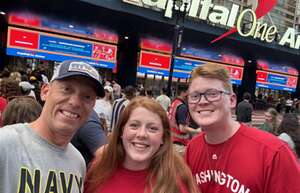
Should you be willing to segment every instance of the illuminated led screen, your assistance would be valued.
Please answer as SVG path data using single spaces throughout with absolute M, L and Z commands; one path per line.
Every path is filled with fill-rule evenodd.
M 297 76 L 291 76 L 283 74 L 276 73 L 259 70 L 257 70 L 256 86 L 258 87 L 272 89 L 277 90 L 281 90 L 295 92 L 296 90 L 298 78 Z
M 84 40 L 77 38 L 73 38 L 65 36 L 24 29 L 20 28 L 10 27 L 8 29 L 8 35 L 7 48 L 6 52 L 8 55 L 40 59 L 58 61 L 62 61 L 72 59 L 79 59 L 84 60 L 96 67 L 109 68 L 114 68 L 116 64 L 116 58 L 117 48 L 115 45 L 100 43 L 100 42 Z

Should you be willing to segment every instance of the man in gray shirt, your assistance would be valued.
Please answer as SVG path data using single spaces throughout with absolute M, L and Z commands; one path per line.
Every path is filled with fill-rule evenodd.
M 41 98 L 45 103 L 40 116 L 36 121 L 30 123 L 10 125 L 0 129 L 0 193 L 44 193 L 48 192 L 67 193 L 79 193 L 83 191 L 83 183 L 86 171 L 86 168 L 84 160 L 78 151 L 69 143 L 72 137 L 76 132 L 88 119 L 95 103 L 96 96 L 104 97 L 104 92 L 99 75 L 96 69 L 95 69 L 85 62 L 68 60 L 60 64 L 56 70 L 49 84 L 41 86 Z

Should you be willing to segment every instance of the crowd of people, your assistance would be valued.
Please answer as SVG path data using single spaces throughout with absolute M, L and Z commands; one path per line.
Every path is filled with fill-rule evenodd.
M 103 80 L 97 70 L 84 61 L 70 60 L 61 63 L 56 69 L 50 81 L 41 79 L 39 83 L 34 82 L 37 75 L 29 75 L 29 79 L 23 78 L 18 80 L 7 77 L 0 77 L 0 100 L 2 127 L 0 131 L 0 192 L 67 192 L 106 193 L 110 192 L 137 193 L 223 193 L 244 192 L 267 193 L 271 192 L 286 193 L 300 192 L 300 130 L 298 116 L 290 111 L 282 116 L 272 107 L 265 112 L 266 121 L 259 129 L 251 126 L 251 114 L 253 107 L 250 103 L 249 93 L 245 93 L 242 102 L 237 105 L 237 98 L 233 91 L 228 72 L 224 67 L 216 64 L 204 64 L 194 69 L 188 86 L 179 86 L 176 97 L 170 99 L 165 89 L 161 89 L 161 95 L 154 98 L 151 93 L 138 90 L 133 86 L 127 86 L 123 90 L 116 80 L 111 81 Z M 236 121 L 232 117 L 235 108 L 238 115 Z M 15 83 L 5 83 L 11 81 Z

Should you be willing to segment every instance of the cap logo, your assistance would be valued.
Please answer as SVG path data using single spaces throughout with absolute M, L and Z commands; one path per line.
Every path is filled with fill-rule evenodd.
M 97 71 L 92 67 L 86 63 L 84 62 L 79 62 L 75 61 L 77 62 L 72 62 L 70 63 L 68 71 L 75 71 L 85 73 L 98 80 L 99 81 L 100 81 L 100 77 Z

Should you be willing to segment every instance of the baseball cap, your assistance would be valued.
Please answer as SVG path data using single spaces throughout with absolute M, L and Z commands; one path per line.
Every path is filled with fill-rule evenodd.
M 50 81 L 51 82 L 55 81 L 56 80 L 61 80 L 69 77 L 76 76 L 80 76 L 88 78 L 95 83 L 96 87 L 96 92 L 99 97 L 104 97 L 104 95 L 105 95 L 103 86 L 101 83 L 101 78 L 97 70 L 89 64 L 83 61 L 77 60 L 67 60 L 60 63 L 60 64 L 56 69 Z
M 111 93 L 113 92 L 113 88 L 112 87 L 107 85 L 108 86 L 104 86 L 104 90 L 106 90 Z
M 31 90 L 35 88 L 35 86 L 31 84 L 27 81 L 21 81 L 19 84 L 20 87 L 25 91 Z

